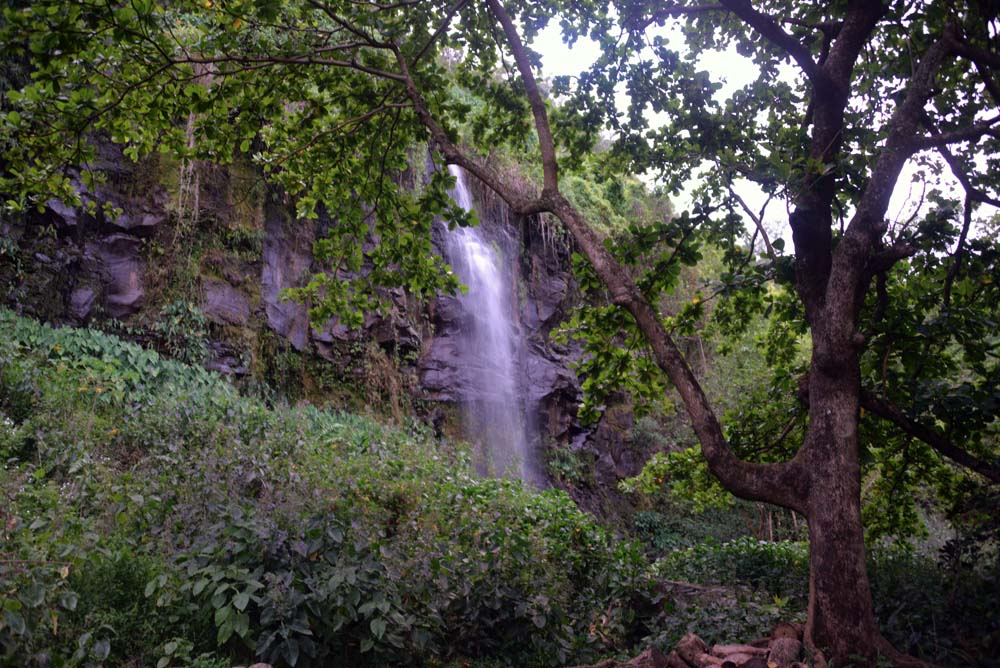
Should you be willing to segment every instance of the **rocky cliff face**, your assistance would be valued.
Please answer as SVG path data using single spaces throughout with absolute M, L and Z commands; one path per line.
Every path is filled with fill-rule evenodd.
M 580 393 L 579 381 L 570 369 L 575 352 L 555 345 L 548 335 L 562 320 L 578 297 L 573 279 L 569 271 L 569 245 L 550 243 L 544 238 L 540 221 L 513 216 L 507 207 L 491 193 L 473 183 L 472 188 L 481 223 L 481 234 L 497 248 L 505 266 L 504 273 L 512 283 L 509 292 L 514 296 L 511 317 L 522 341 L 517 354 L 521 378 L 519 384 L 525 391 L 524 403 L 531 413 L 527 417 L 532 429 L 544 442 L 567 443 L 579 429 L 575 419 Z M 489 399 L 476 395 L 484 390 L 463 372 L 460 350 L 461 333 L 468 327 L 468 316 L 457 297 L 442 296 L 427 306 L 433 331 L 419 363 L 421 386 L 431 399 L 445 401 L 475 401 Z M 435 242 L 439 250 L 444 248 L 442 228 L 437 230 Z
M 109 181 L 93 194 L 77 184 L 85 200 L 100 205 L 94 214 L 53 201 L 42 214 L 1 224 L 5 243 L 0 249 L 0 282 L 5 288 L 7 305 L 53 323 L 107 327 L 110 321 L 124 321 L 133 335 L 154 346 L 158 343 L 153 326 L 165 305 L 177 299 L 198 305 L 208 321 L 208 366 L 233 377 L 280 384 L 294 397 L 322 400 L 353 399 L 355 403 L 388 398 L 397 408 L 402 399 L 431 420 L 441 420 L 442 410 L 471 397 L 463 383 L 454 334 L 463 328 L 465 315 L 455 297 L 443 296 L 423 305 L 399 290 L 389 295 L 394 307 L 388 315 L 369 317 L 357 332 L 333 323 L 319 331 L 310 326 L 306 306 L 281 299 L 283 289 L 300 286 L 319 269 L 312 256 L 312 246 L 333 222 L 325 218 L 311 223 L 294 220 L 282 196 L 261 184 L 252 170 L 156 163 L 133 165 L 112 148 L 103 149 L 101 166 Z M 578 351 L 552 343 L 549 336 L 579 297 L 569 269 L 570 244 L 553 240 L 542 221 L 516 218 L 496 196 L 472 185 L 484 231 L 501 251 L 513 283 L 517 324 L 525 340 L 519 362 L 541 446 L 569 446 L 586 461 L 596 461 L 598 478 L 609 483 L 635 469 L 635 460 L 620 434 L 611 446 L 595 449 L 616 427 L 583 428 L 575 418 L 581 387 L 570 365 Z M 121 210 L 116 217 L 99 211 L 105 203 Z M 374 386 L 373 392 L 356 393 L 366 382 Z

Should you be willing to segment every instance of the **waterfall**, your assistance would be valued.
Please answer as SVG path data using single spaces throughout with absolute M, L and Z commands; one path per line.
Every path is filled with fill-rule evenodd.
M 514 305 L 512 298 L 510 276 L 505 271 L 499 250 L 484 238 L 480 228 L 459 227 L 446 233 L 445 243 L 448 260 L 468 291 L 457 296 L 467 317 L 458 352 L 463 367 L 462 376 L 470 395 L 464 403 L 468 439 L 477 447 L 477 467 L 480 473 L 519 478 L 528 481 L 538 481 L 537 471 L 529 451 L 529 441 L 522 401 L 525 395 L 518 361 L 521 348 L 519 331 L 513 319 Z M 462 170 L 456 166 L 448 166 L 457 183 L 451 194 L 458 205 L 470 211 L 474 208 Z

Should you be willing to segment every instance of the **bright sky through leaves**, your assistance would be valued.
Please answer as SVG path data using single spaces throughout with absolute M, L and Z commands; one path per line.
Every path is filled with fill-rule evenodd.
M 599 45 L 585 37 L 580 37 L 571 48 L 563 42 L 558 24 L 552 23 L 539 34 L 532 47 L 542 55 L 543 73 L 548 78 L 559 76 L 575 76 L 595 62 L 599 55 Z M 698 66 L 712 73 L 714 81 L 723 85 L 715 94 L 718 101 L 725 100 L 735 91 L 752 82 L 758 74 L 758 69 L 749 58 L 739 55 L 733 47 L 723 52 L 710 52 L 699 57 Z M 921 203 L 925 194 L 923 185 L 913 182 L 917 170 L 911 160 L 905 167 L 894 192 L 887 214 L 895 220 L 906 220 Z M 765 217 L 765 224 L 790 243 L 791 235 L 784 203 L 780 201 L 772 201 Z M 753 184 L 743 180 L 736 180 L 737 190 L 754 211 L 759 211 L 765 200 L 763 192 Z M 935 186 L 947 193 L 958 193 L 962 188 L 943 164 L 940 177 L 927 176 L 927 192 Z M 684 45 L 677 22 L 658 29 L 660 33 L 674 46 L 683 51 Z M 693 182 L 674 202 L 676 209 L 683 210 L 691 204 L 688 193 L 696 186 Z M 792 82 L 797 73 L 790 64 L 783 68 L 782 75 Z M 624 91 L 618 93 L 618 107 L 624 110 L 627 106 Z

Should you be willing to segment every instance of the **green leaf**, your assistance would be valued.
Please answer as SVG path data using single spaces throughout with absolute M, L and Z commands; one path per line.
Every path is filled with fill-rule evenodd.
M 15 635 L 24 635 L 26 628 L 24 618 L 19 613 L 9 609 L 4 609 L 4 619 L 6 624 Z
M 30 608 L 35 608 L 41 605 L 45 599 L 45 587 L 39 583 L 32 583 L 26 587 L 20 592 L 19 597 L 24 604 Z
M 232 604 L 238 611 L 243 612 L 246 608 L 250 600 L 250 594 L 247 592 L 242 592 L 233 598 Z
M 95 642 L 90 651 L 91 656 L 99 662 L 103 662 L 110 655 L 111 645 L 109 638 L 101 638 Z
M 73 611 L 77 608 L 78 598 L 77 594 L 71 591 L 66 591 L 60 597 L 60 606 L 69 611 Z
M 224 624 L 228 620 L 232 613 L 232 608 L 228 606 L 224 606 L 219 608 L 215 612 L 214 618 L 216 626 Z
M 234 631 L 234 626 L 231 620 L 227 620 L 219 626 L 217 633 L 217 644 L 221 646 L 225 644 L 231 637 Z

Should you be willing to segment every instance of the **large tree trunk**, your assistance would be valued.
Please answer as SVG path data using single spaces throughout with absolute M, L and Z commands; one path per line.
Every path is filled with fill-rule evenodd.
M 860 391 L 859 357 L 849 344 L 836 345 L 829 330 L 821 325 L 814 334 L 814 357 L 809 382 L 809 404 L 810 422 L 805 444 L 810 482 L 807 505 L 810 545 L 810 591 L 805 639 L 807 645 L 842 664 L 854 657 L 864 657 L 865 665 L 873 664 L 876 656 L 901 658 L 881 635 L 875 616 L 868 578 L 861 511 L 861 489 L 858 430 Z
M 860 510 L 860 494 L 856 460 L 853 454 L 844 453 L 843 459 L 854 459 L 852 467 L 843 466 L 843 462 L 819 466 L 814 471 L 808 514 L 810 545 L 810 591 L 806 634 L 807 642 L 825 654 L 842 660 L 851 655 L 872 656 L 884 646 L 874 615 L 867 571 Z M 816 434 L 817 439 L 829 439 L 831 450 L 837 449 L 831 433 Z

